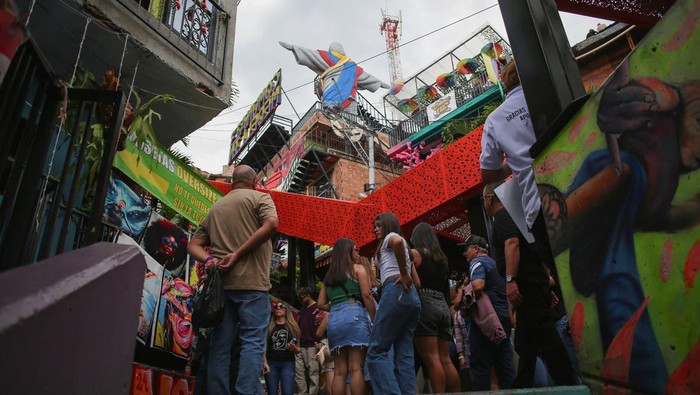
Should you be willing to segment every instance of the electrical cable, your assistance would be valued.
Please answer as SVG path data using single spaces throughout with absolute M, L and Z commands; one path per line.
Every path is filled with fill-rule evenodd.
M 399 47 L 410 44 L 442 30 L 487 11 L 499 5 L 496 3 L 457 20 L 453 22 L 449 23 L 413 39 L 399 45 Z M 378 57 L 386 54 L 390 51 L 386 50 L 384 51 L 365 59 L 356 62 L 357 64 L 361 64 Z M 299 85 L 287 90 L 287 92 L 292 92 L 308 85 L 312 84 L 314 80 Z M 231 109 L 227 112 L 236 112 L 250 107 L 253 103 L 247 105 Z M 224 110 L 223 112 L 228 110 Z

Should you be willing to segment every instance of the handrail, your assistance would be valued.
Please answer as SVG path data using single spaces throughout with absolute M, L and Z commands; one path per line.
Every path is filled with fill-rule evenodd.
M 320 102 L 317 101 L 301 118 L 292 129 L 292 135 L 296 134 L 303 126 L 305 126 L 309 119 L 314 116 L 317 111 L 321 111 L 322 107 Z

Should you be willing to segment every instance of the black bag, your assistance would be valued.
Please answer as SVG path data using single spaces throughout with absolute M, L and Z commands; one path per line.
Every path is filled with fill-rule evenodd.
M 213 268 L 205 280 L 203 287 L 197 294 L 194 299 L 192 317 L 192 326 L 199 328 L 210 328 L 218 325 L 223 319 L 225 304 L 225 298 L 221 276 L 220 272 L 217 268 Z

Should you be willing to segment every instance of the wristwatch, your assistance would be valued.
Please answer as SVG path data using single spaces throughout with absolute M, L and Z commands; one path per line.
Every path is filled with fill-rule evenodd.
M 515 280 L 515 276 L 510 275 L 506 275 L 505 278 L 506 283 L 510 283 L 514 281 Z

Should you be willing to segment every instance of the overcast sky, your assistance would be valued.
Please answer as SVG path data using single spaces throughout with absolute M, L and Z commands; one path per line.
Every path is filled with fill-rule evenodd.
M 336 41 L 342 44 L 348 56 L 359 62 L 386 51 L 386 44 L 379 30 L 382 15 L 380 9 L 388 9 L 390 15 L 397 15 L 400 9 L 402 18 L 402 44 L 448 25 L 454 24 L 400 48 L 402 70 L 405 80 L 417 73 L 486 24 L 490 24 L 508 41 L 500 11 L 495 1 L 453 0 L 435 0 L 387 1 L 365 0 L 342 1 L 334 0 L 242 0 L 238 8 L 235 33 L 233 77 L 240 90 L 240 97 L 235 106 L 224 111 L 200 129 L 191 134 L 189 147 L 183 147 L 178 143 L 176 147 L 191 156 L 196 166 L 209 172 L 220 173 L 227 162 L 231 133 L 277 70 L 282 67 L 282 86 L 288 92 L 276 114 L 298 121 L 296 111 L 301 117 L 316 100 L 311 84 L 297 88 L 312 81 L 316 74 L 304 67 L 296 64 L 293 54 L 280 46 L 278 42 L 283 41 L 313 49 L 327 49 L 331 42 Z M 564 25 L 571 45 L 583 41 L 589 29 L 604 21 L 561 12 Z M 382 55 L 361 64 L 364 70 L 389 83 L 388 56 Z M 361 93 L 379 108 L 385 91 L 381 90 L 374 94 Z M 475 15 L 457 23 L 453 23 L 471 15 Z

